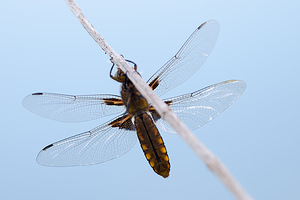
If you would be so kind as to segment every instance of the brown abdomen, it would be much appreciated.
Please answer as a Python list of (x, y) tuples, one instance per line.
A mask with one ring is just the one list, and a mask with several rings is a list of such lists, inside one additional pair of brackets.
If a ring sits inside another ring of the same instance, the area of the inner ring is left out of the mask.
[(157, 128), (149, 114), (145, 112), (144, 112), (137, 114), (134, 118), (134, 122), (139, 140), (144, 153), (146, 158), (148, 161), (150, 165), (156, 173), (164, 177), (165, 178), (169, 176), (170, 166), (169, 159), (164, 143), (160, 134)]

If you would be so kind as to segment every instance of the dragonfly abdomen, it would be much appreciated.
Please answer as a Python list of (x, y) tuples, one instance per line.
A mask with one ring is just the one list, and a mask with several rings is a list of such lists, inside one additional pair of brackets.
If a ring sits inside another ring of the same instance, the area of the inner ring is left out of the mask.
[(141, 112), (134, 117), (134, 122), (136, 129), (137, 134), (142, 148), (146, 158), (148, 161), (150, 165), (156, 173), (164, 177), (165, 178), (169, 176), (170, 167), (169, 158), (167, 154), (167, 151), (162, 138), (159, 132), (150, 115), (146, 112)]

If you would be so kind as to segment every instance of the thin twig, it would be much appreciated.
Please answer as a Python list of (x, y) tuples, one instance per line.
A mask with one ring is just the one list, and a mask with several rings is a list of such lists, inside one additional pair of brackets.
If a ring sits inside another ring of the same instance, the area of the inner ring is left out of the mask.
[(143, 80), (134, 70), (134, 69), (127, 64), (127, 62), (108, 45), (101, 36), (94, 28), (83, 14), (77, 4), (72, 0), (66, 0), (67, 4), (83, 26), (86, 30), (103, 50), (107, 54), (110, 56), (112, 62), (116, 64), (129, 78), (135, 86), (141, 93), (153, 106), (163, 119), (169, 123), (180, 135), (202, 160), (212, 172), (216, 174), (217, 176), (234, 195), (237, 199), (242, 200), (248, 200), (252, 199), (243, 189), (240, 184), (236, 181), (223, 164), (201, 143), (170, 109), (154, 92)]

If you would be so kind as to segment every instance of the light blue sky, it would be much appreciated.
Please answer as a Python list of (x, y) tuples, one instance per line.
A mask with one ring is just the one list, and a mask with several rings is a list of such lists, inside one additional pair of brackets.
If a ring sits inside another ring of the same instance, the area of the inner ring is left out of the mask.
[[(300, 104), (299, 75), (300, 47), (300, 5), (299, 1), (232, 1), (177, 1), (110, 1), (87, 1), (76, 1), (93, 25), (116, 51), (138, 64), (138, 70), (146, 80), (174, 54), (198, 25), (212, 18), (220, 22), (221, 28), (219, 39), (212, 53), (202, 68), (184, 84), (164, 96), (169, 97), (197, 90), (211, 84), (231, 79), (241, 79), (247, 83), (247, 90), (231, 107), (214, 120), (193, 133), (222, 161), (236, 178), (255, 199), (271, 200), (280, 199), (296, 200), (300, 198), (299, 184), (300, 178), (300, 146), (299, 116)], [(64, 1), (1, 1), (0, 55), (1, 113), (1, 125), (2, 129), (0, 150), (2, 157), (1, 168), (0, 199), (130, 199), (218, 199), (226, 200), (235, 198), (205, 166), (179, 136), (168, 134), (162, 134), (169, 153), (171, 164), (170, 178), (162, 179), (151, 170), (138, 144), (122, 157), (99, 165), (80, 167), (51, 168), (38, 165), (35, 160), (37, 154), (45, 145), (90, 129), (107, 121), (110, 117), (90, 122), (74, 124), (55, 122), (35, 115), (24, 109), (21, 103), (24, 97), (33, 92), (52, 92), (70, 94), (94, 94), (107, 93), (118, 94), (120, 85), (109, 78), (108, 73), (111, 65), (108, 58), (81, 26)]]

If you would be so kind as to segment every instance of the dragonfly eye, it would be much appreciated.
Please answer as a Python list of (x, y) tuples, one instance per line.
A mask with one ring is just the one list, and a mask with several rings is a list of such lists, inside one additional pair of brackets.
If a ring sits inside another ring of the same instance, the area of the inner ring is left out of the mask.
[(125, 73), (120, 69), (118, 67), (118, 71), (115, 73), (114, 78), (116, 81), (124, 83), (123, 82), (125, 81), (126, 77)]

